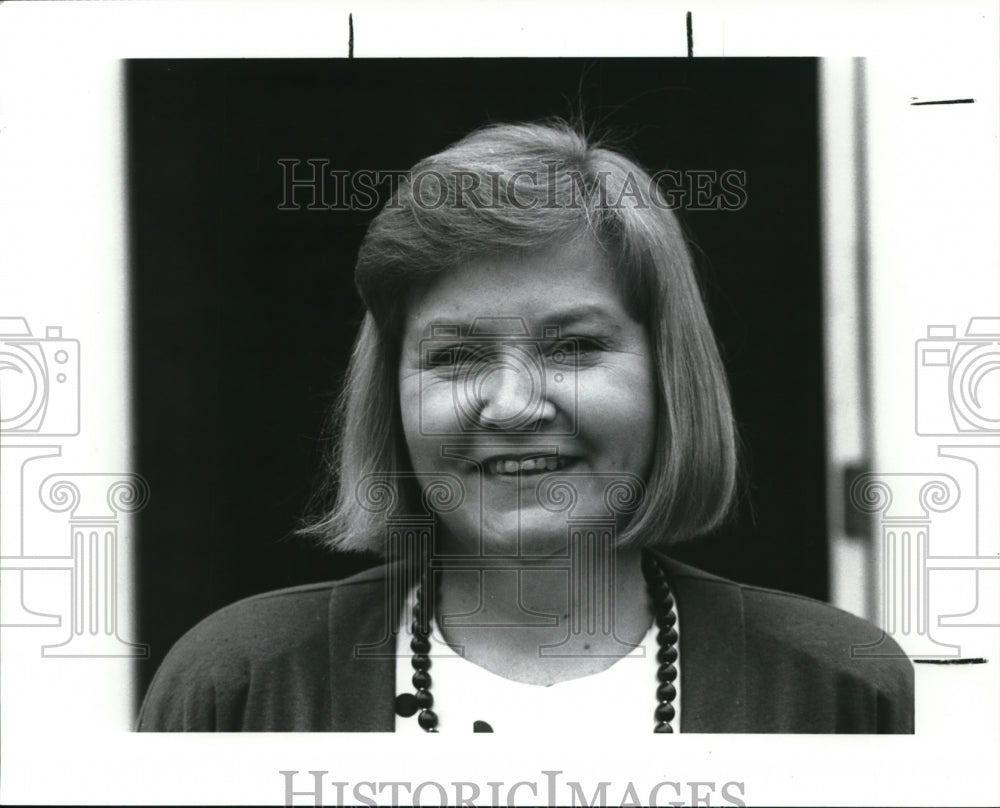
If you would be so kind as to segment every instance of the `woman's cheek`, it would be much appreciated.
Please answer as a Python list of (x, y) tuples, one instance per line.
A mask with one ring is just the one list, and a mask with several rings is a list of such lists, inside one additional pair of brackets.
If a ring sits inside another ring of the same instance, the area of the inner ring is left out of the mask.
[(425, 460), (439, 456), (439, 447), (458, 432), (458, 420), (455, 416), (452, 385), (432, 375), (427, 377), (409, 377), (401, 381), (400, 396), (403, 422), (407, 441), (413, 455), (417, 455)]

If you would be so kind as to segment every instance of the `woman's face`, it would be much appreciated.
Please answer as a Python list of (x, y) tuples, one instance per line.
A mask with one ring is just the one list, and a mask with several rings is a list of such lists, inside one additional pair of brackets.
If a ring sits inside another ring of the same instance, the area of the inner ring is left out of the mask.
[(456, 552), (548, 554), (565, 550), (569, 512), (543, 507), (539, 500), (555, 475), (574, 488), (578, 499), (572, 516), (606, 516), (604, 489), (616, 480), (646, 478), (652, 460), (656, 428), (655, 379), (647, 329), (628, 315), (601, 252), (586, 239), (542, 253), (480, 260), (444, 274), (409, 304), (403, 338), (399, 377), (401, 416), (411, 463), (423, 488), (444, 472), (460, 479), (466, 491), (461, 506), (441, 517), (449, 546)]

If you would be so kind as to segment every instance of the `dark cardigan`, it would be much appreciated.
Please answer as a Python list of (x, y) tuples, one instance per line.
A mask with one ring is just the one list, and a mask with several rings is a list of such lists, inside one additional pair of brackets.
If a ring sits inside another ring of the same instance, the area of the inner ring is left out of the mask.
[[(204, 620), (177, 642), (156, 674), (140, 713), (137, 729), (147, 731), (393, 731), (396, 694), (394, 640), (388, 633), (389, 624), (398, 625), (398, 615), (386, 616), (386, 571), (380, 566), (339, 582), (306, 585), (256, 596), (228, 606)], [(828, 605), (804, 597), (738, 584), (665, 558), (668, 575), (677, 600), (680, 627), (681, 731), (709, 733), (913, 733), (913, 667), (894, 642), (873, 625)], [(376, 657), (355, 654), (356, 646), (384, 642), (389, 654)], [(851, 655), (858, 646), (876, 647), (880, 656)], [(656, 698), (651, 684), (651, 711)]]

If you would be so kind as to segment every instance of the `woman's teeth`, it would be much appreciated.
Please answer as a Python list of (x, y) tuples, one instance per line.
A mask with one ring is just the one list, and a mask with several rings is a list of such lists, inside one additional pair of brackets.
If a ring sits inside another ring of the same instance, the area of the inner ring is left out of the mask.
[(554, 471), (563, 466), (565, 462), (554, 456), (549, 456), (519, 460), (497, 460), (490, 463), (491, 472), (498, 474), (514, 474), (535, 471)]

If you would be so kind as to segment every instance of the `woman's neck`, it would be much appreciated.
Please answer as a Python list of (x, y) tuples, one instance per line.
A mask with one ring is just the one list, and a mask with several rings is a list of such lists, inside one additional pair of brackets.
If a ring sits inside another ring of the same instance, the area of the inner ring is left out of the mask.
[(603, 671), (641, 642), (652, 622), (653, 615), (641, 569), (641, 550), (619, 550), (599, 562), (580, 565), (583, 569), (567, 569), (565, 565), (519, 567), (513, 564), (500, 569), (444, 570), (436, 581), (437, 597), (436, 617), (442, 633), (449, 644), (474, 663), (512, 680), (544, 685)]

